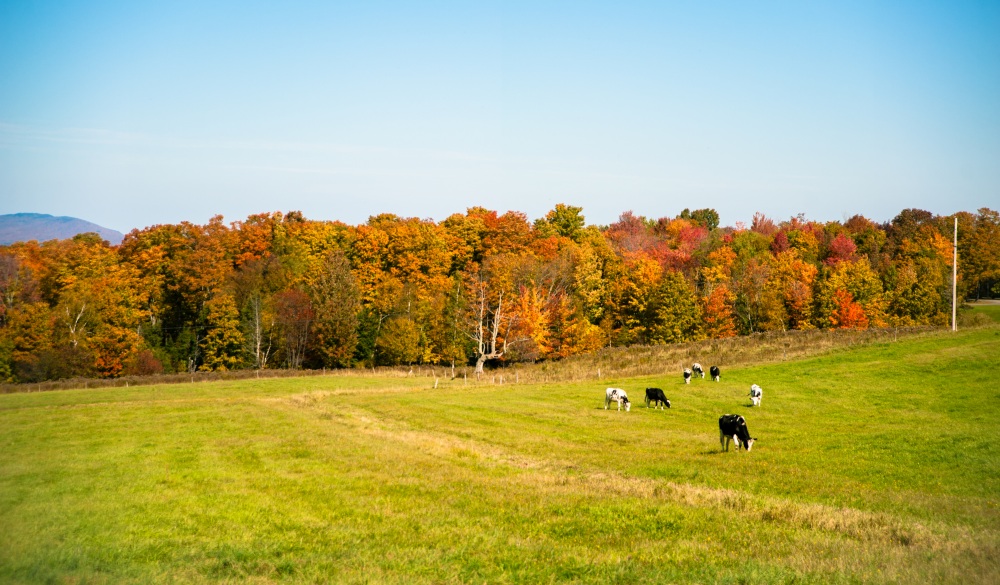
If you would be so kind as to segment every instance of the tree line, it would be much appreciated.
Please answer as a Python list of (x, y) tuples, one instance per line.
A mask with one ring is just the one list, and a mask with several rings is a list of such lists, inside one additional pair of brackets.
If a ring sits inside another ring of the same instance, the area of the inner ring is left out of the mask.
[(1000, 294), (1000, 216), (990, 208), (943, 217), (909, 208), (882, 225), (857, 214), (846, 221), (816, 222), (801, 216), (778, 222), (756, 213), (750, 224), (722, 227), (714, 209), (684, 210), (677, 216), (652, 219), (626, 212), (611, 226), (587, 225), (581, 208), (561, 204), (532, 223), (524, 213), (472, 208), (439, 221), (381, 214), (360, 225), (306, 219), (300, 212), (258, 214), (227, 225), (219, 215), (203, 226), (185, 222), (131, 231), (119, 246), (111, 246), (94, 233), (40, 243), (32, 241), (0, 247), (0, 381), (27, 382), (78, 376), (113, 377), (171, 372), (269, 368), (341, 368), (407, 364), (474, 365), (480, 371), (487, 363), (557, 359), (611, 345), (664, 344), (777, 330), (947, 325), (951, 310), (952, 233), (954, 217), (959, 219), (959, 295)]

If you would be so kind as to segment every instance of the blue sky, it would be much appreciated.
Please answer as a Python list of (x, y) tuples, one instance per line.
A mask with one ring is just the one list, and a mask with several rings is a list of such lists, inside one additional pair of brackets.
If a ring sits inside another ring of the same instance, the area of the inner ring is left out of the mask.
[(757, 210), (779, 221), (803, 212), (810, 220), (841, 220), (858, 213), (882, 222), (911, 206), (942, 214), (1000, 206), (1000, 2), (552, 2), (0, 2), (0, 213), (30, 212), (77, 216), (121, 231), (159, 223), (204, 222), (217, 213), (232, 221), (256, 212), (302, 210), (307, 217), (359, 223), (382, 211), (439, 220), (475, 205), (539, 217), (559, 202), (582, 206), (589, 223), (608, 224), (626, 210), (651, 217), (674, 216), (685, 208), (715, 207), (725, 224), (749, 220)]

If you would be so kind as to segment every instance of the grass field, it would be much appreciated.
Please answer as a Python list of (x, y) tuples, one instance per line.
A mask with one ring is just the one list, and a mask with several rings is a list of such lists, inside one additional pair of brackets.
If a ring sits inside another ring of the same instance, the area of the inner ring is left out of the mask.
[(991, 304), (981, 303), (973, 307), (971, 311), (975, 313), (981, 313), (987, 316), (996, 322), (1000, 322), (1000, 304)]
[[(679, 375), (568, 383), (466, 386), (460, 378), (432, 390), (427, 378), (319, 377), (1, 395), (0, 400), (0, 581), (16, 583), (382, 583), (717, 583), (1000, 583), (1000, 445), (998, 441), (1000, 328), (991, 327), (876, 344), (797, 361), (727, 369), (720, 383), (698, 379), (685, 386)], [(744, 414), (757, 441), (751, 452), (720, 453), (716, 419), (727, 411)], [(625, 387), (635, 403), (630, 413), (603, 410), (604, 387)], [(656, 412), (642, 406), (643, 387), (662, 386), (674, 408)], [(765, 389), (761, 408), (750, 408), (746, 389), (755, 381)]]

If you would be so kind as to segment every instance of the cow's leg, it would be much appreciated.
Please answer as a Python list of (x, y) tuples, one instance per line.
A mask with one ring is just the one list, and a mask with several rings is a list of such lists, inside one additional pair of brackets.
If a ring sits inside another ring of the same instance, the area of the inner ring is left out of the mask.
[(734, 434), (733, 436), (732, 434), (732, 440), (734, 444), (737, 451), (739, 451), (741, 446), (741, 443), (739, 438), (738, 435)]
[(727, 444), (728, 440), (728, 436), (726, 436), (720, 429), (720, 447), (724, 452), (728, 450), (728, 446)]

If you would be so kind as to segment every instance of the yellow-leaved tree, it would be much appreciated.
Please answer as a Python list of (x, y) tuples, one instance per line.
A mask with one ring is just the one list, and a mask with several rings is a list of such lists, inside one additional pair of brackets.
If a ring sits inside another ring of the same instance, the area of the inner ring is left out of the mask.
[[(881, 327), (886, 325), (886, 301), (881, 281), (868, 262), (867, 257), (852, 261), (843, 261), (824, 269), (824, 274), (819, 283), (817, 294), (817, 326), (824, 328), (849, 327), (855, 328), (865, 320), (867, 326)], [(865, 317), (862, 321), (853, 303)], [(852, 317), (845, 320), (845, 316)]]

